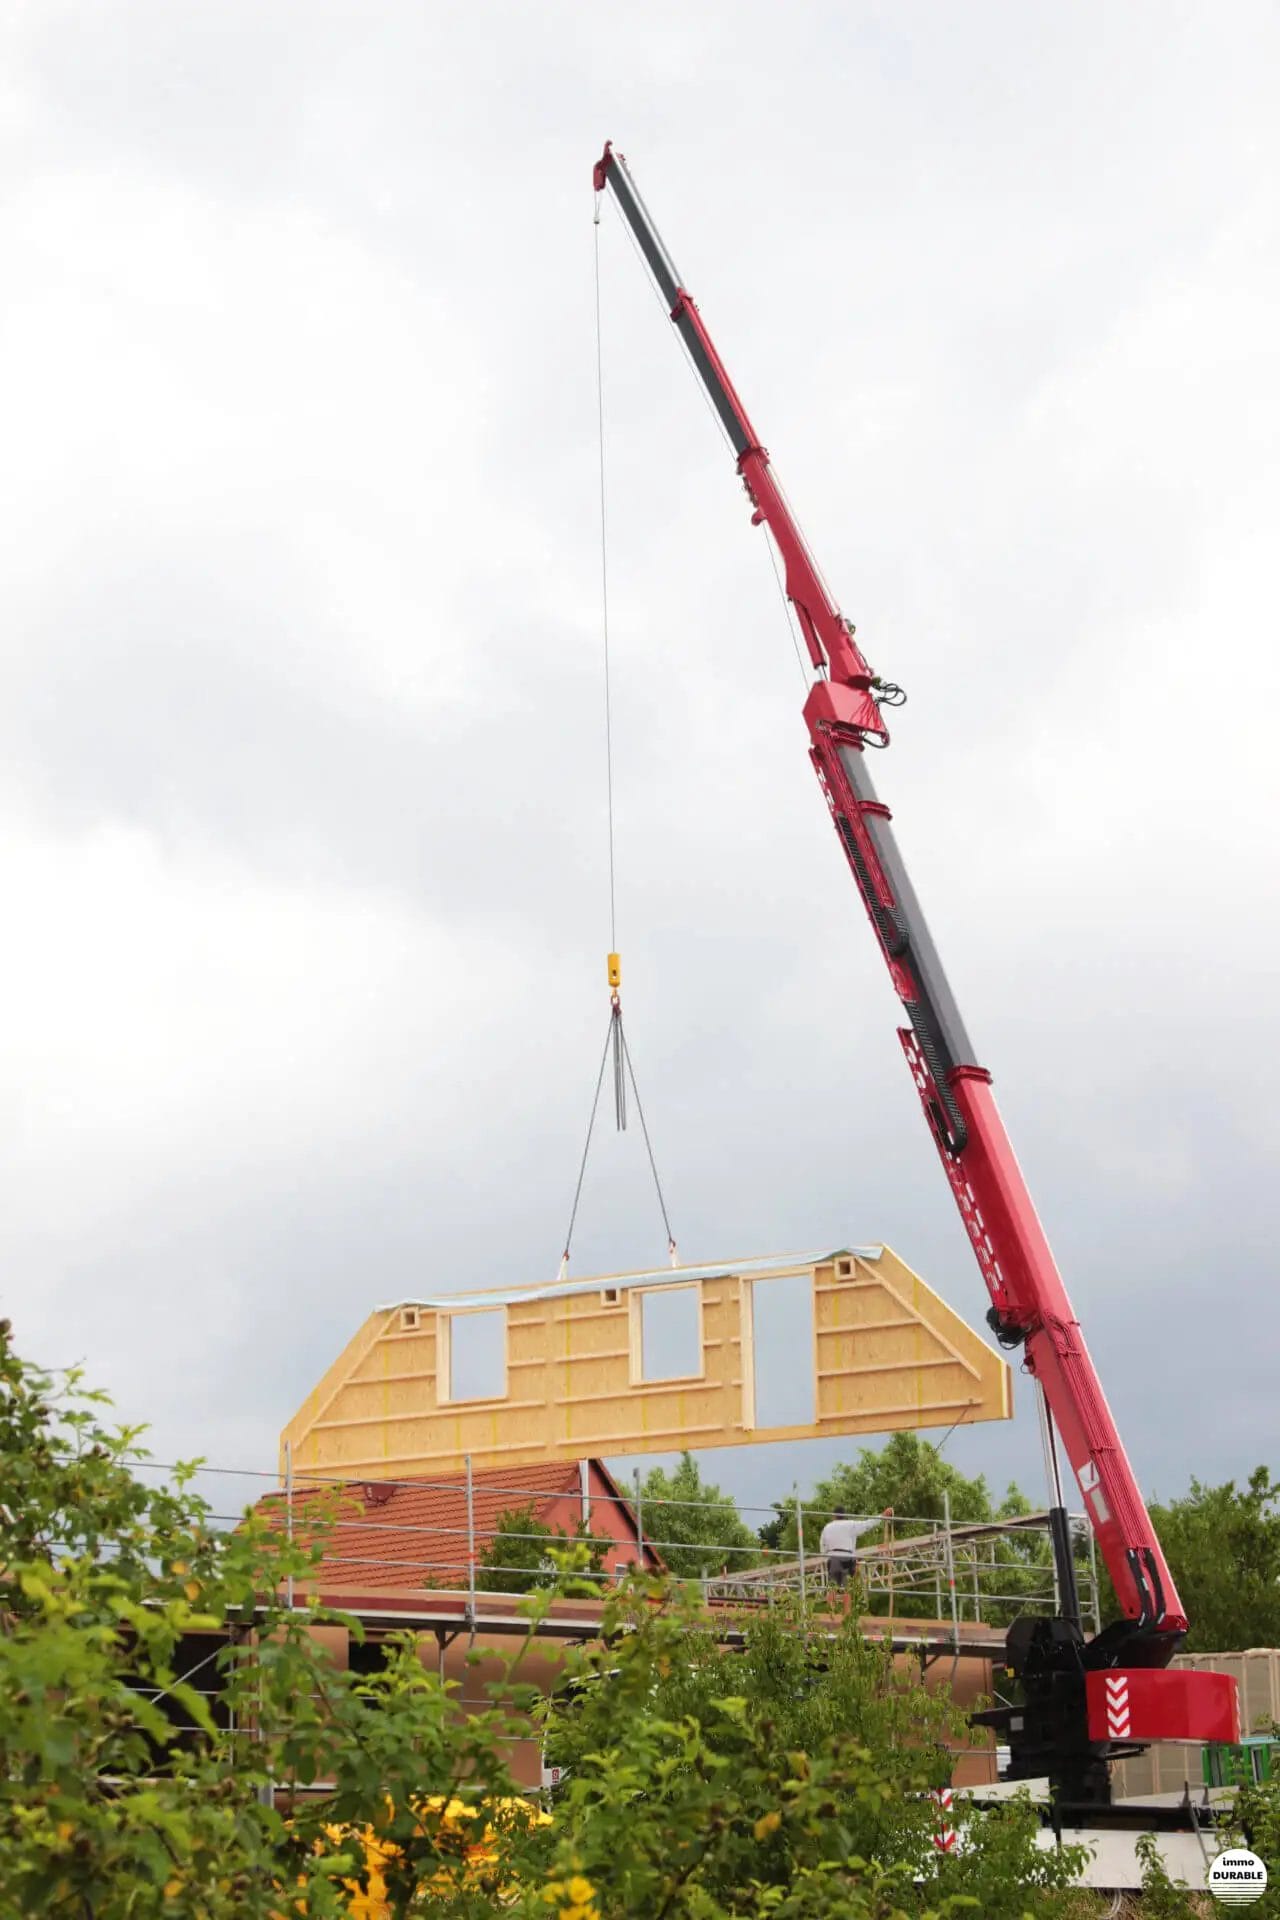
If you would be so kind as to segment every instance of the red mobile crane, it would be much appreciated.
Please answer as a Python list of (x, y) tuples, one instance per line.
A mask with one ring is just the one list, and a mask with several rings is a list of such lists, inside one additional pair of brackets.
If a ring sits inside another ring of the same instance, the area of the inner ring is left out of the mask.
[[(1025, 1703), (978, 1716), (1010, 1743), (1009, 1779), (1049, 1776), (1060, 1816), (1097, 1815), (1110, 1801), (1108, 1759), (1154, 1740), (1239, 1740), (1236, 1683), (1227, 1675), (1167, 1670), (1189, 1625), (1071, 1305), (994, 1100), (990, 1073), (979, 1064), (868, 769), (866, 748), (889, 744), (883, 708), (901, 703), (900, 690), (876, 677), (856, 643), (854, 627), (833, 603), (771, 469), (770, 458), (644, 205), (624, 160), (608, 143), (593, 172), (597, 195), (611, 188), (735, 452), (755, 525), (766, 524), (783, 559), (785, 582), (816, 676), (804, 706), (811, 760), (907, 1020), (898, 1033), (937, 1149), (990, 1295), (989, 1324), (1002, 1347), (1022, 1350), (1024, 1368), (1037, 1381), (1050, 1491), (1059, 1614), (1051, 1619), (1022, 1616), (1009, 1630), (1006, 1661), (1020, 1682)], [(1054, 1435), (1056, 1424), (1123, 1613), (1089, 1641), (1082, 1632)]]

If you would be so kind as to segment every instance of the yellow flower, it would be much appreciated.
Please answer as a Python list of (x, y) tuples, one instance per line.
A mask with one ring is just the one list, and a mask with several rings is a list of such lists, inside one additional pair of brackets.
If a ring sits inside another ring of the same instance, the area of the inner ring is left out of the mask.
[(594, 1889), (591, 1882), (580, 1873), (575, 1873), (566, 1881), (554, 1881), (546, 1883), (541, 1892), (542, 1900), (557, 1909), (557, 1920), (600, 1920), (599, 1910), (593, 1903)]
[(753, 1828), (754, 1837), (758, 1841), (764, 1841), (780, 1827), (782, 1819), (781, 1813), (776, 1810), (771, 1810), (755, 1820)]

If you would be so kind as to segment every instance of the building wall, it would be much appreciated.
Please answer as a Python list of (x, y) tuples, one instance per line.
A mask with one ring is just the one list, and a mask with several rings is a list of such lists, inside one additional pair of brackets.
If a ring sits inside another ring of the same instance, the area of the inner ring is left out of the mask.
[(612, 1574), (637, 1564), (642, 1556), (632, 1507), (619, 1499), (622, 1489), (615, 1490), (595, 1459), (587, 1462), (587, 1497), (584, 1503), (580, 1492), (565, 1494), (546, 1501), (542, 1512), (547, 1524), (573, 1534), (580, 1521), (585, 1521), (593, 1537), (615, 1543), (604, 1550), (603, 1569)]

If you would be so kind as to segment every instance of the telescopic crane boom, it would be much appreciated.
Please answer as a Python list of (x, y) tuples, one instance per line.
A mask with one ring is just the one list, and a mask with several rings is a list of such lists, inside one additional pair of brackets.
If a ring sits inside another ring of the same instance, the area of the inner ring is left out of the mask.
[(889, 744), (883, 710), (902, 696), (872, 673), (849, 622), (834, 604), (773, 474), (770, 458), (637, 191), (625, 162), (609, 143), (593, 169), (596, 192), (612, 189), (735, 452), (755, 524), (766, 524), (783, 559), (785, 584), (816, 674), (804, 707), (812, 762), (907, 1021), (898, 1033), (933, 1138), (990, 1295), (989, 1323), (1002, 1346), (1022, 1349), (1025, 1369), (1038, 1382), (1051, 1479), (1056, 1478), (1056, 1424), (1123, 1614), (1089, 1642), (1084, 1639), (1075, 1602), (1068, 1519), (1059, 1497), (1053, 1517), (1060, 1614), (1053, 1620), (1023, 1618), (1010, 1629), (1008, 1659), (1023, 1684), (1025, 1707), (999, 1709), (983, 1718), (1006, 1734), (1011, 1748), (1010, 1777), (1051, 1776), (1061, 1804), (1097, 1805), (1109, 1800), (1107, 1757), (1152, 1739), (1236, 1739), (1238, 1722), (1234, 1683), (1228, 1676), (1166, 1671), (1189, 1624), (993, 1096), (990, 1074), (978, 1061), (895, 841), (890, 813), (872, 785), (865, 749)]

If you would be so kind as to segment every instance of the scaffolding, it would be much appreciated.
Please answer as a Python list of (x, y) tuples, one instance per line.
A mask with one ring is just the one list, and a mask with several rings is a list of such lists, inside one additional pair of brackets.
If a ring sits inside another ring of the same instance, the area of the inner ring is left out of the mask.
[[(1018, 1612), (1052, 1611), (1057, 1605), (1048, 1513), (953, 1523), (946, 1499), (942, 1516), (886, 1518), (884, 1539), (859, 1549), (854, 1586), (834, 1592), (816, 1538), (831, 1514), (799, 1500), (752, 1510), (726, 1505), (721, 1511), (737, 1523), (736, 1538), (717, 1542), (706, 1524), (715, 1507), (642, 1494), (640, 1482), (610, 1495), (593, 1488), (587, 1509), (587, 1461), (558, 1499), (574, 1499), (573, 1481), (581, 1486), (582, 1519), (617, 1552), (633, 1546), (642, 1567), (692, 1551), (708, 1569), (696, 1575), (666, 1574), (672, 1588), (696, 1602), (692, 1621), (727, 1649), (748, 1644), (754, 1610), (778, 1607), (792, 1629), (818, 1642), (839, 1637), (852, 1610), (864, 1637), (925, 1670), (939, 1663), (949, 1668), (951, 1686), (988, 1689), (1003, 1658), (1006, 1626)], [(533, 1619), (519, 1601), (519, 1587), (554, 1586), (559, 1576), (551, 1559), (504, 1560), (502, 1547), (546, 1543), (548, 1534), (493, 1524), (496, 1494), (505, 1512), (518, 1512), (547, 1493), (515, 1469), (510, 1484), (472, 1473), (442, 1482), (376, 1482), (377, 1499), (366, 1505), (371, 1483), (296, 1475), (287, 1455), (284, 1485), (265, 1488), (237, 1513), (225, 1499), (208, 1519), (229, 1528), (263, 1515), (286, 1542), (315, 1548), (316, 1567), (258, 1602), (248, 1633), (282, 1603), (303, 1623), (331, 1620), (333, 1608), (360, 1621), (366, 1655), (376, 1661), (389, 1636), (408, 1632), (433, 1649), (443, 1683), (451, 1647), (466, 1650), (529, 1637), (563, 1645), (591, 1643), (607, 1626), (605, 1603), (631, 1569), (625, 1564), (574, 1568), (572, 1589), (560, 1588)], [(179, 1653), (179, 1677), (216, 1710), (226, 1630), (188, 1635)], [(408, 1524), (395, 1518), (386, 1497), (397, 1487), (452, 1495), (450, 1525)], [(1081, 1604), (1100, 1626), (1100, 1588), (1090, 1529), (1080, 1515), (1070, 1524)], [(795, 1549), (743, 1542), (743, 1513), (795, 1527)], [(272, 1473), (202, 1467), (217, 1483), (276, 1481)], [(608, 1504), (625, 1511), (612, 1527), (595, 1510)], [(198, 1735), (183, 1713), (176, 1716), (186, 1736)], [(694, 1508), (702, 1526), (682, 1525)], [(143, 1471), (172, 1470), (148, 1461)]]
[[(797, 1544), (794, 1550), (707, 1536), (706, 1520), (717, 1508), (642, 1494), (639, 1473), (627, 1491), (585, 1493), (587, 1461), (582, 1466), (584, 1538), (612, 1549), (614, 1566), (575, 1568), (572, 1580), (598, 1598), (556, 1604), (542, 1631), (565, 1639), (590, 1637), (606, 1595), (634, 1566), (661, 1571), (667, 1555), (698, 1558), (704, 1571), (671, 1576), (700, 1601), (724, 1638), (734, 1638), (732, 1614), (793, 1600), (815, 1615), (856, 1604), (866, 1632), (900, 1647), (1000, 1657), (1006, 1628), (1018, 1613), (1051, 1614), (1059, 1609), (1048, 1512), (979, 1521), (953, 1521), (945, 1493), (942, 1515), (887, 1517), (882, 1540), (859, 1548), (852, 1596), (834, 1593), (815, 1537), (832, 1513), (799, 1500), (760, 1508), (725, 1506), (720, 1512), (738, 1522), (757, 1513), (792, 1523)], [(498, 1541), (514, 1548), (547, 1542), (547, 1534), (491, 1524), (496, 1494), (510, 1513), (549, 1497), (546, 1487), (531, 1486), (516, 1467), (509, 1485), (485, 1476), (488, 1525), (477, 1515), (477, 1476), (471, 1471), (443, 1480), (377, 1481), (379, 1505), (353, 1513), (370, 1482), (296, 1474), (287, 1455), (284, 1485), (267, 1470), (202, 1468), (217, 1478), (276, 1482), (245, 1510), (268, 1515), (289, 1541), (316, 1541), (320, 1560), (307, 1584), (322, 1597), (367, 1595), (370, 1625), (414, 1625), (436, 1634), (520, 1631), (528, 1624), (513, 1599), (521, 1581), (531, 1588), (555, 1583), (553, 1562), (502, 1561)], [(1102, 1592), (1092, 1531), (1083, 1515), (1072, 1515), (1069, 1526), (1082, 1613), (1100, 1631)], [(453, 1495), (455, 1524), (407, 1524), (394, 1518), (382, 1504), (398, 1489)], [(591, 1527), (589, 1515), (608, 1505), (621, 1509), (634, 1554), (629, 1567), (618, 1528)], [(210, 1513), (215, 1524), (240, 1525), (245, 1511)], [(691, 1541), (681, 1518), (696, 1511), (702, 1537)], [(294, 1603), (292, 1577), (284, 1599)]]
[[(905, 1606), (908, 1616), (931, 1608), (934, 1619), (1006, 1627), (1017, 1612), (1053, 1613), (1059, 1606), (1047, 1511), (989, 1521), (953, 1523), (946, 1511), (941, 1519), (894, 1518), (887, 1540), (858, 1550), (856, 1576), (871, 1612), (898, 1618)], [(725, 1604), (768, 1604), (787, 1593), (815, 1601), (828, 1590), (827, 1568), (821, 1557), (801, 1551), (795, 1557), (723, 1574), (705, 1583), (709, 1602)], [(1081, 1612), (1092, 1619), (1094, 1632), (1101, 1630), (1101, 1594), (1092, 1530), (1083, 1514), (1069, 1517)], [(805, 1508), (808, 1518), (827, 1517)]]

